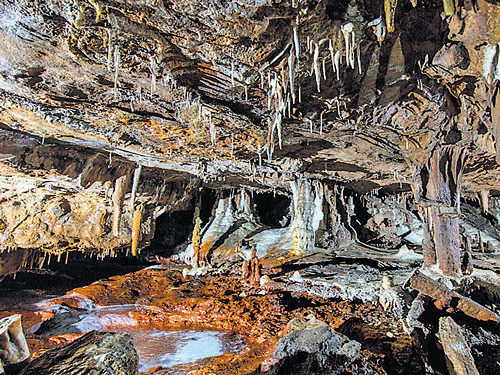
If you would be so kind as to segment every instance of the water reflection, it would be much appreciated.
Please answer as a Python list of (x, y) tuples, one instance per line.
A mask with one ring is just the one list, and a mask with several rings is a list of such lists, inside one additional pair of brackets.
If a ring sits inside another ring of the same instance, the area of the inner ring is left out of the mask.
[(139, 360), (139, 371), (144, 372), (154, 367), (159, 366), (169, 368), (183, 364), (199, 361), (203, 359), (228, 353), (240, 353), (246, 345), (245, 337), (235, 332), (213, 331), (194, 331), (190, 330), (166, 331), (139, 326), (132, 313), (142, 309), (136, 305), (126, 305), (99, 307), (93, 307), (87, 310), (81, 309), (73, 309), (60, 305), (45, 306), (46, 310), (51, 308), (55, 312), (55, 316), (32, 328), (35, 333), (50, 336), (61, 335), (69, 333), (86, 333), (93, 330), (99, 331), (126, 332), (132, 335)]
[[(240, 353), (246, 345), (244, 337), (235, 333), (216, 331), (175, 331), (147, 330), (139, 328), (128, 328), (123, 327), (118, 330), (130, 333), (134, 340), (134, 345), (137, 351), (139, 358), (139, 371), (144, 372), (156, 366), (161, 366), (165, 368), (169, 368), (183, 364), (198, 361), (210, 357), (221, 355), (227, 353)], [(109, 329), (109, 331), (118, 331), (115, 329)]]

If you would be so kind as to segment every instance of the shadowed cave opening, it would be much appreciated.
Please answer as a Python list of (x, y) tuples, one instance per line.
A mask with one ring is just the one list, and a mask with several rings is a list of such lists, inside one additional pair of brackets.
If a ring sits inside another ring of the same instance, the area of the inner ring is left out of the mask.
[(161, 215), (156, 219), (154, 236), (151, 241), (149, 246), (142, 253), (149, 255), (154, 254), (166, 257), (170, 256), (175, 252), (177, 247), (187, 244), (190, 240), (194, 227), (196, 208), (198, 204), (200, 208), (200, 216), (202, 220), (202, 226), (205, 226), (211, 218), (216, 204), (218, 195), (217, 191), (210, 189), (202, 189), (198, 195), (192, 199), (186, 210), (178, 210), (168, 211)]
[(254, 194), (254, 203), (256, 211), (260, 219), (261, 223), (272, 228), (282, 228), (288, 225), (290, 220), (291, 198), (280, 194), (275, 194), (271, 192), (266, 192), (262, 193)]

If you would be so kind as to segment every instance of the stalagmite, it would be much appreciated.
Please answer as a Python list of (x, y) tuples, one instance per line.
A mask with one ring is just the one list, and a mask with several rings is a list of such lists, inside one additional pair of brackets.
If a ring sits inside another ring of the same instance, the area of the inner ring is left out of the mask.
[(143, 206), (139, 205), (135, 210), (133, 214), (132, 226), (131, 239), (131, 252), (132, 256), (137, 256), (139, 240), (140, 239), (141, 227), (142, 216), (143, 210)]
[(134, 211), (136, 194), (142, 169), (142, 165), (138, 164), (140, 165), (135, 169), (133, 179), (133, 183), (131, 192), (130, 203), (130, 207), (131, 211)]
[(119, 230), (121, 219), (122, 211), (122, 207), (126, 190), (128, 186), (129, 175), (125, 175), (118, 178), (115, 183), (114, 191), (112, 196), (113, 206), (112, 231), (114, 236), (119, 236)]
[(318, 93), (321, 92), (320, 85), (320, 80), (321, 78), (319, 66), (319, 44), (315, 42), (313, 61), (313, 68), (315, 75)]
[(246, 259), (244, 259), (242, 265), (242, 272), (241, 276), (242, 280), (247, 280), (250, 276), (250, 261)]
[(252, 244), (250, 259), (250, 273), (249, 280), (250, 284), (254, 285), (258, 285), (260, 281), (261, 273), (261, 268), (260, 261), (257, 256), (256, 253), (256, 246)]
[(201, 242), (202, 238), (201, 237), (201, 227), (202, 221), (198, 214), (195, 220), (195, 225), (193, 231), (192, 237), (193, 251), (193, 256), (191, 260), (191, 266), (194, 267), (199, 267), (200, 254)]

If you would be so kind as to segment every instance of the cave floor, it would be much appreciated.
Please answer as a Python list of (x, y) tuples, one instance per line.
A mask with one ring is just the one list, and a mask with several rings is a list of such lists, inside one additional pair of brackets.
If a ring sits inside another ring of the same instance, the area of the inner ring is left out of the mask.
[[(62, 306), (65, 312), (79, 312), (99, 306), (130, 305), (136, 306), (128, 315), (137, 326), (165, 330), (217, 330), (237, 332), (247, 336), (248, 346), (239, 354), (226, 354), (190, 364), (188, 368), (198, 374), (259, 374), (259, 364), (270, 356), (278, 337), (284, 333), (285, 326), (291, 319), (313, 314), (332, 328), (362, 343), (361, 357), (345, 370), (345, 374), (355, 374), (370, 370), (378, 374), (403, 374), (409, 369), (416, 374), (425, 372), (422, 354), (417, 338), (408, 336), (402, 329), (401, 323), (375, 303), (322, 297), (307, 293), (305, 289), (293, 288), (294, 284), (314, 286), (311, 281), (296, 283), (285, 280), (285, 267), (263, 270), (275, 281), (266, 287), (254, 286), (240, 280), (240, 267), (226, 268), (223, 274), (198, 277), (182, 276), (183, 265), (169, 263), (99, 280), (89, 285), (69, 290), (61, 297), (53, 297), (63, 294), (60, 277), (45, 275), (46, 284), (24, 285), (22, 273), (18, 275), (18, 284), (12, 281), (3, 287), (11, 289), (2, 294), (0, 317), (21, 313), (32, 357), (37, 357), (47, 350), (71, 341), (82, 335), (65, 329), (58, 314)], [(149, 373), (161, 374), (186, 373), (186, 365), (180, 365), (170, 369), (152, 368)], [(306, 279), (309, 273), (301, 271)], [(121, 327), (106, 327), (110, 329)]]
[[(409, 255), (418, 257), (418, 253), (407, 253), (406, 261), (395, 261), (397, 253), (389, 256), (393, 258), (365, 260), (353, 250), (338, 257), (318, 254), (290, 262), (277, 262), (272, 266), (264, 267), (263, 274), (269, 276), (271, 281), (263, 285), (252, 285), (241, 279), (241, 263), (228, 264), (202, 276), (182, 276), (185, 265), (170, 260), (138, 270), (137, 266), (121, 266), (112, 273), (106, 263), (88, 260), (68, 269), (76, 273), (63, 272), (64, 267), (51, 271), (32, 271), (18, 274), (16, 279), (6, 278), (0, 289), (0, 318), (16, 313), (22, 314), (23, 325), (32, 356), (37, 357), (46, 351), (72, 341), (83, 335), (72, 327), (72, 319), (100, 308), (120, 306), (128, 308), (125, 322), (109, 320), (105, 329), (118, 331), (133, 328), (167, 331), (187, 330), (194, 331), (208, 330), (239, 333), (245, 338), (246, 347), (240, 352), (226, 354), (168, 368), (154, 367), (144, 374), (268, 374), (261, 371), (261, 363), (271, 356), (278, 339), (286, 333), (286, 325), (292, 318), (302, 318), (311, 314), (345, 336), (361, 343), (361, 355), (341, 373), (344, 374), (428, 374), (430, 365), (435, 373), (447, 374), (444, 355), (434, 334), (424, 335), (416, 329), (411, 336), (404, 332), (401, 320), (396, 317), (393, 311), (385, 311), (377, 301), (382, 275), (391, 275), (397, 285), (401, 285), (420, 263)], [(421, 319), (424, 325), (432, 331), (440, 317), (446, 314), (430, 305)], [(481, 373), (488, 373), (495, 352), (474, 358)], [(287, 373), (305, 374), (297, 362)], [(469, 321), (465, 323), (476, 327), (478, 323)]]

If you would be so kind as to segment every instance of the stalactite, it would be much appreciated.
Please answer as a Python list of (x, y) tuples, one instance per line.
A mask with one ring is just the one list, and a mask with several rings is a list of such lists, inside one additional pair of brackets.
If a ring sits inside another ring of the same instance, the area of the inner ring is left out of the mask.
[(110, 29), (108, 29), (108, 40), (107, 63), (107, 69), (110, 73), (111, 71), (112, 62), (113, 56), (113, 43), (112, 45), (113, 31)]
[(458, 4), (458, 0), (443, 0), (443, 5), (444, 11), (446, 16), (452, 16), (455, 14)]
[(354, 26), (353, 24), (349, 22), (349, 23), (342, 25), (341, 30), (343, 34), (344, 37), (346, 54), (347, 65), (354, 69), (354, 45), (353, 40), (355, 35), (354, 32)]
[(114, 54), (114, 66), (115, 70), (114, 75), (114, 98), (116, 99), (118, 96), (118, 77), (120, 66), (120, 54), (119, 47), (115, 45)]
[(480, 198), (482, 210), (484, 214), (488, 213), (489, 209), (489, 190), (481, 190), (479, 194), (480, 194)]
[(291, 97), (289, 93), (287, 96), (287, 106), (288, 116), (290, 119), (291, 115)]
[(142, 166), (140, 163), (136, 169), (135, 169), (133, 178), (133, 182), (130, 200), (130, 208), (133, 213), (135, 205), (135, 200), (138, 186), (140, 177), (142, 170)]
[(313, 68), (315, 75), (318, 93), (322, 92), (321, 91), (320, 86), (320, 79), (321, 79), (319, 67), (319, 45), (320, 44), (316, 43), (314, 49), (313, 64)]
[(151, 83), (150, 94), (152, 98), (154, 96), (153, 95), (156, 90), (156, 86), (157, 76), (159, 72), (159, 63), (158, 63), (153, 55), (150, 56), (150, 60), (151, 78)]
[(334, 60), (335, 62), (335, 69), (337, 77), (337, 80), (340, 80), (340, 63), (341, 55), (340, 51), (336, 51)]
[(486, 44), (483, 49), (484, 53), (483, 62), (483, 76), (489, 85), (492, 83), (494, 79), (500, 79), (500, 63), (499, 54), (500, 56), (499, 44)]
[(293, 51), (291, 51), (288, 59), (289, 73), (289, 80), (290, 90), (292, 97), (293, 102), (295, 105), (295, 100), (296, 100), (295, 96), (294, 81), (294, 56)]
[(245, 85), (245, 101), (248, 102), (248, 87), (249, 86)]
[(297, 26), (294, 26), (293, 31), (293, 35), (295, 50), (295, 54), (298, 60), (299, 58), (300, 60), (300, 48), (298, 35)]
[(235, 87), (235, 72), (234, 61), (231, 61), (231, 75), (230, 73), (231, 79), (231, 83), (232, 87)]
[(140, 205), (133, 211), (132, 227), (131, 236), (131, 252), (132, 256), (137, 256), (140, 236), (141, 230), (141, 223), (142, 219), (143, 207), (144, 206)]
[(332, 40), (330, 38), (329, 43), (329, 48), (330, 56), (332, 64), (332, 69), (335, 75), (336, 72), (335, 59), (335, 51), (334, 49)]
[(209, 123), (209, 130), (211, 138), (211, 143), (213, 146), (215, 145), (217, 140), (216, 137), (216, 131), (215, 126), (212, 120), (211, 111), (208, 111)]
[(327, 77), (326, 76), (326, 59), (323, 59), (322, 62), (322, 68), (323, 78), (326, 82)]
[(358, 71), (361, 76), (362, 74), (361, 57), (361, 50), (360, 52), (361, 47), (358, 45), (356, 49), (357, 51), (357, 55)]
[(94, 8), (96, 12), (96, 15), (95, 22), (98, 23), (100, 19), (100, 15), (101, 16), (103, 11), (102, 7), (98, 1), (94, 0), (89, 0), (89, 1)]
[(323, 131), (323, 112), (321, 112), (320, 117), (320, 135), (322, 135)]
[(395, 13), (397, 5), (397, 0), (384, 0), (384, 8), (386, 23), (388, 33), (389, 32), (394, 32), (394, 23)]
[(122, 211), (122, 207), (126, 190), (128, 185), (129, 175), (125, 175), (118, 178), (115, 183), (114, 191), (112, 196), (113, 206), (112, 231), (114, 236), (119, 236), (119, 231), (121, 219)]

